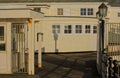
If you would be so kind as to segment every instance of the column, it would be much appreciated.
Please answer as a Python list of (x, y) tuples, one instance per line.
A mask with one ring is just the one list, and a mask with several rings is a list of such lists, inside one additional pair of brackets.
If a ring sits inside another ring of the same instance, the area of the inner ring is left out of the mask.
[(30, 75), (34, 75), (34, 45), (35, 47), (34, 42), (34, 24), (32, 18), (31, 20), (30, 18), (31, 22), (28, 22), (28, 74)]

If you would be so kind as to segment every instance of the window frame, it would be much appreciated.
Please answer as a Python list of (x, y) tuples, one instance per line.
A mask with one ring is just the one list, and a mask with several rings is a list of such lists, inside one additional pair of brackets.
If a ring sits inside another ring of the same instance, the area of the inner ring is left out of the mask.
[(64, 28), (64, 34), (72, 34), (72, 25), (68, 24), (70, 25), (65, 25)]
[(75, 25), (75, 33), (78, 34), (82, 34), (82, 27), (83, 29), (82, 25)]
[(60, 25), (58, 24), (53, 24), (52, 27), (52, 33), (55, 33), (60, 34)]
[(85, 25), (85, 32), (86, 34), (90, 34), (91, 32), (91, 25)]

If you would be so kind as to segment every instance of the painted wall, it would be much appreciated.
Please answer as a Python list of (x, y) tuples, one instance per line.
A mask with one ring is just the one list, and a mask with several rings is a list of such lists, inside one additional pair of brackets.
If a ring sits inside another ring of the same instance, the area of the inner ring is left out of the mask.
[[(98, 6), (102, 3), (95, 3), (97, 2), (90, 4), (92, 3), (84, 3), (45, 3), (49, 5), (49, 7), (33, 6), (34, 8), (37, 7), (41, 7), (41, 12), (45, 13), (44, 15), (49, 17), (45, 17), (41, 19), (40, 20), (40, 24), (37, 29), (38, 32), (42, 32), (43, 34), (43, 41), (41, 41), (41, 47), (43, 52), (55, 52), (55, 45), (54, 34), (52, 32), (52, 25), (60, 24), (60, 32), (62, 33), (58, 34), (57, 46), (57, 50), (58, 48), (59, 52), (72, 52), (89, 51), (96, 51), (97, 47), (96, 49), (97, 43), (96, 38), (97, 38), (96, 34), (92, 34), (93, 30), (92, 31), (93, 26), (97, 26), (98, 21), (97, 20), (95, 17), (96, 17), (96, 13), (98, 9)], [(80, 8), (93, 8), (93, 15), (91, 16), (81, 16), (80, 13)], [(73, 33), (71, 34), (64, 34), (64, 25), (72, 25), (72, 29)], [(51, 17), (54, 16), (60, 16), (58, 15), (57, 14), (57, 8), (63, 8), (65, 13), (66, 14), (62, 16), (68, 16), (66, 17)], [(79, 24), (77, 25), (83, 25), (83, 27), (82, 34), (76, 34), (75, 31), (75, 25)], [(85, 31), (85, 25), (91, 25), (91, 32), (90, 34), (86, 34)], [(32, 8), (32, 6), (29, 7)], [(70, 17), (71, 15), (72, 17), (72, 18)], [(38, 47), (39, 49), (39, 46)]]
[[(38, 29), (41, 29), (40, 33), (41, 31), (44, 35), (43, 36), (42, 48), (44, 48), (45, 52), (55, 52), (55, 45), (54, 34), (52, 32), (52, 25), (57, 24), (61, 25), (60, 26), (60, 33), (58, 35), (57, 46), (57, 50), (58, 48), (59, 52), (73, 52), (88, 51), (96, 51), (96, 46), (97, 46), (96, 44), (97, 40), (96, 42), (97, 35), (95, 34), (93, 34), (93, 26), (97, 26), (97, 21), (96, 19), (92, 19), (88, 18), (89, 19), (83, 18), (63, 18), (65, 19), (61, 18), (43, 18), (45, 19), (41, 19), (41, 23)], [(72, 25), (72, 33), (70, 34), (65, 34), (64, 31), (64, 26), (67, 25)], [(75, 25), (83, 25), (82, 33), (80, 34), (76, 34), (75, 31)], [(85, 25), (91, 25), (91, 32), (90, 34), (86, 34), (85, 31)], [(88, 21), (87, 23), (85, 22)]]
[(4, 26), (4, 37), (6, 39), (2, 42), (1, 40), (0, 43), (5, 43), (5, 49), (6, 47), (5, 51), (0, 51), (0, 62), (1, 60), (0, 67), (0, 71), (1, 69), (0, 73), (3, 74), (8, 74), (12, 73), (11, 67), (12, 69), (11, 62), (11, 26), (10, 28), (11, 23), (9, 22), (2, 22), (1, 20), (0, 25), (0, 26)]

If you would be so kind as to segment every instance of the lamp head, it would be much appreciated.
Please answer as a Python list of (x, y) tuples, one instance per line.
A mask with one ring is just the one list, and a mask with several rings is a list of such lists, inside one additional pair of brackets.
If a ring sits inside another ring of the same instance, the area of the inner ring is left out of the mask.
[(102, 17), (106, 17), (107, 15), (107, 13), (108, 7), (103, 3), (98, 7), (99, 11), (99, 16)]

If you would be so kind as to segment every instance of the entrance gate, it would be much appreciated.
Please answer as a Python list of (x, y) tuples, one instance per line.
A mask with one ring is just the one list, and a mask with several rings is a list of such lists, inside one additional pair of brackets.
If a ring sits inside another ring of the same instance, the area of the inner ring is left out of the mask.
[(106, 53), (114, 59), (112, 60), (116, 60), (120, 61), (120, 23), (108, 23), (106, 24), (105, 33), (105, 44), (107, 48), (107, 52), (109, 53)]
[(27, 40), (28, 42), (27, 37), (27, 25), (26, 27), (24, 23), (13, 23), (12, 26), (11, 31), (12, 29), (11, 33), (12, 31), (12, 38), (11, 36), (12, 40), (12, 67), (13, 73), (27, 73), (28, 67), (27, 69), (28, 65), (28, 55), (26, 50), (27, 48)]

